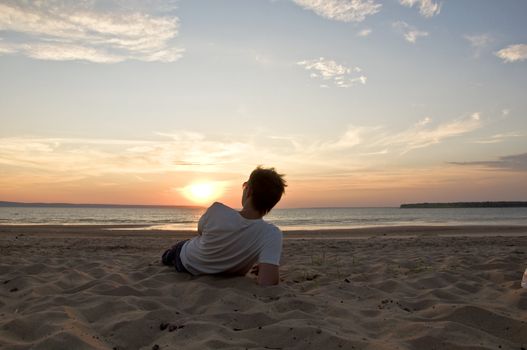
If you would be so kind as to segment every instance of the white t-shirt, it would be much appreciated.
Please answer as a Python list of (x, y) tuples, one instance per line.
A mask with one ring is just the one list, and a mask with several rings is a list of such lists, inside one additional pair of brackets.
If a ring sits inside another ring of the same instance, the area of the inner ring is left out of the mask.
[(257, 262), (279, 265), (282, 247), (282, 232), (276, 226), (261, 219), (246, 219), (237, 211), (219, 202), (215, 202), (203, 215), (198, 222), (198, 235), (183, 245), (180, 255), (181, 260), (186, 269), (194, 275), (222, 273), (223, 272), (237, 274), (246, 272)]

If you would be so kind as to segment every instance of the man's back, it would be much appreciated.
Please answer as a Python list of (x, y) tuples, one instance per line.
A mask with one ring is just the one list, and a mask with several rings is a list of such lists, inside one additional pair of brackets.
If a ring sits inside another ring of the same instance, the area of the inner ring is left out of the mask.
[(198, 223), (198, 231), (200, 235), (185, 243), (181, 251), (181, 260), (188, 271), (195, 275), (220, 273), (245, 274), (256, 262), (275, 265), (279, 266), (282, 247), (282, 232), (275, 226), (260, 219), (246, 219), (237, 211), (220, 203), (216, 202), (207, 210)]

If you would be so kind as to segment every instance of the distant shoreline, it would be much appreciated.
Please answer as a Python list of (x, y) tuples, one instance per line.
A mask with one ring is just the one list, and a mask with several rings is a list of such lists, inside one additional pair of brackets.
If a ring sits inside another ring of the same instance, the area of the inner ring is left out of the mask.
[(527, 201), (495, 201), (497, 202), (488, 201), (486, 202), (462, 202), (440, 203), (419, 203), (401, 204), (400, 207), (404, 209), (407, 208), (508, 208), (527, 207)]
[(168, 205), (137, 205), (129, 204), (131, 205), (123, 204), (86, 204), (64, 203), (34, 203), (16, 202), (0, 201), (0, 207), (36, 207), (59, 208), (147, 208), (158, 209), (162, 208), (173, 209), (202, 209), (205, 207), (199, 206)]

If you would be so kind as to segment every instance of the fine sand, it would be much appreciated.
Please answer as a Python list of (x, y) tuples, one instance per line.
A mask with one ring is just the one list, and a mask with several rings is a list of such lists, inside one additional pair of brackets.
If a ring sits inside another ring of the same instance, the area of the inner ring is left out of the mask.
[(0, 349), (347, 349), (527, 349), (527, 290), (520, 287), (523, 272), (527, 266), (527, 227), (395, 227), (319, 232), (294, 231), (285, 234), (280, 285), (263, 288), (256, 285), (253, 277), (192, 276), (178, 273), (160, 263), (160, 254), (178, 239), (192, 236), (193, 232), (130, 231), (130, 226), (111, 231), (101, 226), (0, 226)]

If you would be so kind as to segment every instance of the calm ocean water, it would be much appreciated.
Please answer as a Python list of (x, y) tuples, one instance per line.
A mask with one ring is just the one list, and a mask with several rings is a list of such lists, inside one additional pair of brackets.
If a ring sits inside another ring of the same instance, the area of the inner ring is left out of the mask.
[[(284, 229), (350, 228), (395, 225), (527, 225), (527, 208), (470, 208), (424, 209), (376, 208), (307, 208), (305, 209), (275, 209), (265, 219)], [(0, 207), (0, 224), (139, 224), (150, 225), (157, 228), (174, 229), (195, 229), (199, 218), (205, 209), (185, 208), (71, 208), (17, 207)]]

